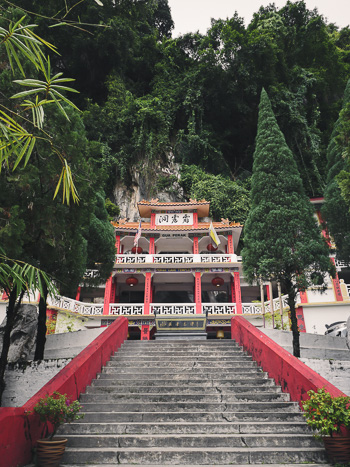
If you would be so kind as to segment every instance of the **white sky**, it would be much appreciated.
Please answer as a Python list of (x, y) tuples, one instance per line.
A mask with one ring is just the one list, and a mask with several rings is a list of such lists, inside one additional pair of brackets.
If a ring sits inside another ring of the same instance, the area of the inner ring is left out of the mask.
[[(173, 33), (173, 37), (190, 32), (196, 32), (198, 29), (201, 33), (205, 33), (210, 26), (210, 22), (211, 18), (218, 19), (225, 19), (232, 16), (236, 10), (239, 16), (244, 18), (246, 26), (252, 20), (253, 13), (257, 12), (261, 5), (266, 6), (271, 3), (275, 3), (278, 8), (285, 6), (287, 0), (276, 0), (274, 1), (256, 0), (174, 0), (168, 0), (175, 26)], [(307, 8), (311, 10), (317, 7), (320, 14), (327, 18), (328, 22), (334, 23), (341, 28), (350, 25), (350, 0), (305, 0)]]

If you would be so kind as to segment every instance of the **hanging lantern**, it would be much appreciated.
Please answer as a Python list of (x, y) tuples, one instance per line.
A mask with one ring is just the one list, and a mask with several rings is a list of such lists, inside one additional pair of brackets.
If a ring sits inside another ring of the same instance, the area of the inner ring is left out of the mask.
[(220, 330), (217, 330), (216, 338), (219, 339), (224, 339), (225, 335), (224, 337), (224, 332), (221, 328)]
[(134, 254), (138, 253), (136, 254), (140, 254), (144, 251), (143, 250), (141, 247), (137, 246), (138, 247), (134, 246), (131, 250), (132, 253)]
[(212, 279), (212, 284), (217, 287), (221, 287), (224, 283), (224, 279), (220, 277), (216, 277)]
[(130, 286), (131, 287), (132, 287), (138, 284), (138, 279), (132, 276), (126, 279), (126, 284)]
[(207, 246), (207, 250), (211, 252), (213, 252), (217, 251), (218, 247), (213, 245), (214, 244), (210, 243)]

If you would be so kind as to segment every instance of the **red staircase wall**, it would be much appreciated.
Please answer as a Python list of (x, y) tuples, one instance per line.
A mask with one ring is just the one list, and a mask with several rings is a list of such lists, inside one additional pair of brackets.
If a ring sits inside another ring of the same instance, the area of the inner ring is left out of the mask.
[(124, 317), (119, 317), (111, 325), (80, 353), (25, 404), (18, 408), (0, 408), (0, 466), (13, 467), (26, 465), (31, 461), (33, 448), (38, 440), (46, 435), (46, 428), (36, 414), (30, 413), (40, 398), (57, 391), (77, 399), (80, 395), (96, 376), (114, 353), (127, 338), (128, 328), (128, 319)]
[(308, 399), (307, 392), (310, 390), (316, 390), (323, 387), (334, 397), (346, 395), (325, 379), (287, 351), (242, 317), (234, 316), (231, 320), (231, 338), (241, 345), (253, 358), (263, 370), (267, 372), (269, 376), (275, 380), (276, 384), (281, 385), (282, 391), (290, 393), (291, 401), (297, 401), (301, 406), (301, 401)]

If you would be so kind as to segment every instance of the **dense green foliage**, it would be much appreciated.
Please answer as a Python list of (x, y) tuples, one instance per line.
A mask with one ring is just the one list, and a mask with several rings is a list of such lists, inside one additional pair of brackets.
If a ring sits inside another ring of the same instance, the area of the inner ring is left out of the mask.
[[(313, 196), (322, 194), (326, 176), (325, 150), (337, 115), (350, 68), (350, 33), (348, 27), (340, 31), (315, 10), (309, 11), (303, 1), (289, 2), (281, 10), (272, 5), (260, 8), (247, 28), (237, 13), (231, 18), (214, 20), (206, 35), (194, 33), (171, 39), (173, 25), (167, 0), (138, 1), (128, 0), (105, 0), (102, 7), (89, 0), (78, 3), (71, 1), (42, 2), (38, 0), (16, 0), (18, 6), (43, 15), (35, 18), (39, 25), (38, 32), (59, 47), (61, 57), (52, 57), (57, 69), (76, 79), (76, 86), (81, 92), (75, 100), (83, 110), (89, 139), (103, 143), (99, 159), (99, 168), (107, 173), (109, 179), (105, 188), (111, 199), (116, 176), (131, 186), (131, 170), (139, 170), (150, 196), (159, 172), (157, 168), (166, 154), (172, 150), (181, 164), (196, 164), (209, 173), (237, 179), (252, 167), (259, 95), (262, 87), (268, 91), (279, 125), (294, 156), (307, 194)], [(67, 25), (51, 28), (63, 15)], [(69, 26), (69, 21), (77, 21), (79, 25)]]
[(294, 355), (299, 357), (299, 337), (295, 312), (296, 294), (299, 289), (303, 290), (312, 284), (315, 274), (323, 284), (326, 273), (332, 272), (328, 248), (315, 221), (313, 209), (305, 193), (295, 160), (276, 121), (267, 93), (262, 90), (259, 111), (258, 129), (251, 185), (251, 208), (244, 228), (245, 244), (242, 253), (245, 276), (249, 281), (268, 280), (279, 281), (288, 295), (292, 324)]
[(222, 218), (232, 220), (244, 224), (248, 214), (250, 206), (249, 191), (240, 183), (234, 181), (221, 175), (208, 174), (203, 170), (193, 165), (189, 166), (184, 165), (182, 169), (181, 178), (181, 183), (188, 197), (199, 200), (204, 199), (210, 202), (210, 215), (213, 219), (218, 221)]
[[(343, 107), (333, 130), (327, 152), (328, 168), (327, 185), (324, 193), (325, 199), (325, 203), (322, 209), (322, 213), (327, 223), (328, 228), (335, 241), (337, 248), (337, 257), (342, 260), (346, 261), (350, 261), (350, 199), (348, 195), (350, 192), (347, 188), (347, 183), (349, 179), (350, 132), (350, 81), (349, 79), (344, 96)], [(339, 185), (340, 183), (342, 187), (342, 192)]]

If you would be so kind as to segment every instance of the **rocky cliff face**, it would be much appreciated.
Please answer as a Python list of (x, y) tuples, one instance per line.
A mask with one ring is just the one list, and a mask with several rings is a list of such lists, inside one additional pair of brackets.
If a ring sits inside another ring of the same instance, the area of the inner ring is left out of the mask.
[(157, 163), (147, 164), (145, 161), (142, 166), (132, 167), (130, 171), (132, 182), (129, 186), (122, 181), (117, 181), (114, 190), (114, 201), (120, 208), (120, 217), (129, 219), (131, 221), (139, 221), (139, 215), (136, 203), (144, 199), (158, 198), (162, 202), (170, 202), (183, 201), (184, 197), (183, 189), (179, 185), (180, 175), (180, 164), (176, 163), (173, 154), (169, 153), (165, 161), (160, 161)]

